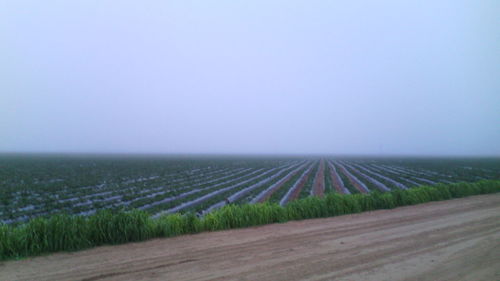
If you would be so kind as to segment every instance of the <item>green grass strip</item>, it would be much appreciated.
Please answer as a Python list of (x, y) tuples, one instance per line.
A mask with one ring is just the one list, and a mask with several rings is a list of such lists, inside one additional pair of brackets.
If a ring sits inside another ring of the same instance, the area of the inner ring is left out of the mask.
[(329, 193), (323, 198), (311, 197), (291, 202), (283, 207), (273, 203), (235, 205), (231, 204), (200, 218), (191, 213), (166, 215), (156, 219), (151, 218), (147, 212), (135, 210), (126, 212), (105, 210), (87, 217), (81, 216), (57, 215), (47, 218), (35, 218), (22, 225), (10, 225), (0, 224), (0, 260), (13, 259), (61, 251), (73, 251), (102, 245), (117, 244), (145, 240), (158, 237), (167, 237), (185, 234), (245, 227), (296, 220), (336, 216), (380, 209), (390, 209), (396, 207), (482, 194), (500, 192), (500, 180), (484, 180), (473, 183), (441, 184), (433, 186), (423, 186), (405, 190), (396, 190), (384, 193), (376, 192), (365, 194), (346, 195), (337, 193)]

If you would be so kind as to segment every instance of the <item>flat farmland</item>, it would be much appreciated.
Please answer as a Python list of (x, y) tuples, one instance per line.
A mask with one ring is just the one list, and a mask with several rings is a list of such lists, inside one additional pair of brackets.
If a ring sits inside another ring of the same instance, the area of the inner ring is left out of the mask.
[(7, 261), (0, 265), (0, 280), (51, 280), (274, 280), (460, 280), (483, 281), (497, 280), (500, 275), (500, 194), (490, 194), (377, 211), (327, 218), (289, 222), (284, 224), (274, 224), (237, 230), (210, 232), (122, 245), (100, 247), (75, 253), (62, 253), (16, 261)]
[(148, 213), (153, 217), (175, 213), (191, 213), (202, 216), (227, 204), (249, 204), (267, 202), (285, 205), (292, 201), (313, 196), (321, 197), (330, 193), (352, 194), (403, 190), (424, 185), (431, 186), (461, 182), (476, 182), (482, 180), (500, 180), (500, 158), (481, 159), (413, 158), (284, 157), (178, 157), (144, 156), (34, 155), (0, 155), (0, 222), (7, 224), (20, 224), (37, 217), (49, 217), (59, 213), (88, 216), (104, 209), (119, 211), (138, 209)]

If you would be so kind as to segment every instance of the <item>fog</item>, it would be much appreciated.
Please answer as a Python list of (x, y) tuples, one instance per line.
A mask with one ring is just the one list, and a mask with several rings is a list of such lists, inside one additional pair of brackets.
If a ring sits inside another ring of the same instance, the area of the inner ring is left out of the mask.
[(246, 154), (465, 155), (500, 156), (500, 1), (319, 1), (34, 1), (3, 1), (0, 10), (0, 152), (22, 152)]

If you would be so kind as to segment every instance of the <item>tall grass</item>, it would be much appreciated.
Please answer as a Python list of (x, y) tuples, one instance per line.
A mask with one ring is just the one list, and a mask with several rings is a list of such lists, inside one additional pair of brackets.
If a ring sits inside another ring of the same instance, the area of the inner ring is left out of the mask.
[(128, 212), (113, 211), (101, 211), (89, 217), (80, 216), (58, 215), (47, 218), (35, 218), (22, 225), (0, 225), (0, 260), (24, 257), (59, 251), (72, 251), (107, 244), (118, 244), (136, 241), (141, 241), (156, 237), (167, 237), (194, 233), (252, 226), (312, 218), (328, 217), (380, 209), (390, 209), (395, 207), (468, 196), (478, 194), (500, 192), (500, 181), (490, 180), (473, 183), (441, 184), (433, 186), (425, 186), (404, 190), (396, 190), (384, 193), (374, 192), (367, 194), (359, 194), (347, 195), (335, 193), (329, 193), (324, 198), (311, 197), (291, 202), (283, 207), (273, 203), (235, 205), (231, 204), (208, 214), (200, 218), (191, 213), (166, 215), (156, 219), (151, 218), (148, 213), (136, 210)]

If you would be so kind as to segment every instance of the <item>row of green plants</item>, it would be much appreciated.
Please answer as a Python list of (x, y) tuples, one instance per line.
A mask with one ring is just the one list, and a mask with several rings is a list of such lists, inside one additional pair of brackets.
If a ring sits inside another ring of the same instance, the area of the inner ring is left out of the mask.
[[(412, 186), (427, 185), (430, 183), (425, 181), (424, 181), (422, 176), (420, 176), (417, 174), (410, 174), (404, 173), (400, 171), (391, 169), (392, 173), (391, 174), (387, 174), (387, 172), (385, 175), (391, 178), (396, 179), (397, 177), (406, 179), (411, 181), (417, 183), (417, 185), (413, 184), (409, 185)], [(426, 177), (425, 179), (430, 180), (437, 182), (439, 182), (439, 179), (438, 179)], [(404, 182), (408, 183), (408, 180)]]
[[(488, 158), (440, 158), (428, 159), (424, 158), (420, 159), (399, 159), (400, 165), (410, 169), (419, 170), (424, 170), (437, 172), (441, 174), (450, 175), (454, 180), (463, 181), (475, 181), (479, 178), (500, 178), (500, 172), (498, 169), (498, 165), (499, 157), (490, 157)], [(394, 164), (394, 161), (386, 160), (383, 162)]]
[[(258, 177), (270, 170), (271, 168), (264, 170), (255, 170), (250, 173), (246, 173), (230, 179), (227, 179), (221, 182), (221, 185), (210, 185), (206, 186), (206, 189), (202, 188), (201, 187), (199, 191), (177, 199), (159, 204), (147, 209), (150, 214), (155, 214), (160, 212), (166, 210), (173, 208), (184, 203), (192, 201), (198, 199), (198, 198), (214, 192), (224, 188), (232, 186), (240, 183), (246, 180), (249, 180), (253, 178)], [(225, 197), (221, 197), (220, 200), (224, 200)]]
[[(376, 172), (370, 167), (369, 167), (362, 165), (356, 167), (358, 170), (359, 171), (370, 177), (375, 180), (383, 184), (388, 188), (392, 190), (395, 189), (397, 189), (400, 188), (393, 183), (379, 176), (379, 175), (383, 175), (382, 173)], [(367, 169), (368, 171), (362, 169), (361, 167)], [(394, 180), (398, 182), (399, 180), (392, 178)]]
[[(184, 209), (181, 213), (193, 212), (194, 213), (201, 213), (205, 211), (212, 206), (224, 200), (237, 192), (260, 182), (268, 179), (273, 176), (278, 176), (270, 181), (260, 186), (248, 194), (247, 193), (246, 198), (251, 198), (259, 193), (263, 190), (281, 179), (289, 172), (297, 167), (296, 165), (292, 165), (287, 167), (271, 172), (273, 173), (263, 175), (234, 189), (231, 189), (225, 192), (219, 194), (205, 201), (190, 208)], [(241, 199), (230, 202), (233, 204), (239, 204), (239, 205), (247, 203), (248, 201), (240, 200), (246, 197), (242, 197)]]
[[(207, 193), (214, 189), (220, 188), (220, 184), (224, 183), (228, 184), (232, 182), (236, 182), (242, 178), (247, 177), (249, 173), (254, 172), (252, 171), (249, 172), (244, 170), (245, 171), (240, 171), (233, 174), (228, 177), (226, 176), (222, 176), (213, 180), (202, 182), (201, 181), (186, 188), (181, 188), (170, 190), (170, 186), (168, 191), (163, 194), (148, 198), (144, 198), (137, 200), (131, 204), (131, 208), (140, 208), (161, 201), (170, 197), (173, 197), (191, 191), (195, 190), (199, 190), (199, 192), (195, 192), (191, 197), (195, 196), (200, 196), (200, 194)], [(159, 205), (154, 205), (146, 208), (150, 213), (154, 213), (162, 210), (169, 207), (165, 206), (172, 206), (172, 204), (167, 204), (163, 203)], [(184, 197), (170, 202), (182, 202)], [(212, 186), (217, 186), (211, 189)]]
[(308, 165), (300, 170), (296, 173), (282, 185), (278, 189), (274, 191), (270, 197), (269, 196), (268, 202), (273, 203), (279, 203), (281, 199), (285, 196), (289, 189), (293, 187), (296, 182), (300, 179), (302, 175), (308, 168)]
[[(145, 195), (144, 191), (166, 185), (170, 191), (204, 183), (210, 178), (222, 175), (217, 173), (236, 169), (263, 168), (274, 167), (298, 159), (288, 158), (274, 158), (206, 157), (143, 156), (111, 155), (107, 156), (89, 155), (0, 155), (0, 220), (23, 220), (27, 217), (34, 217), (46, 215), (56, 210), (71, 213), (76, 213), (95, 210), (103, 207), (112, 208), (134, 204), (131, 208), (139, 208), (141, 202), (125, 202)], [(100, 202), (100, 196), (93, 196), (103, 192), (108, 192), (105, 197), (106, 201)], [(30, 204), (36, 208), (26, 209)], [(112, 200), (107, 200), (114, 196), (118, 197)]]
[[(379, 165), (397, 166), (418, 172), (419, 171), (432, 171), (444, 175), (449, 175), (453, 180), (471, 182), (483, 179), (496, 179), (500, 178), (500, 170), (498, 170), (499, 158), (497, 157), (479, 158), (461, 158), (453, 158), (381, 158), (359, 159), (344, 159), (359, 164), (364, 164), (369, 163)], [(429, 179), (438, 181), (441, 177), (435, 176)]]
[(328, 163), (325, 163), (324, 174), (325, 189), (325, 193), (331, 192), (335, 191), (333, 185), (331, 178), (331, 172)]
[(317, 171), (318, 173), (320, 163), (318, 162), (317, 162), (314, 167), (309, 173), (307, 176), (307, 179), (304, 185), (300, 191), (298, 197), (300, 199), (308, 197), (311, 193), (311, 189), (312, 189), (314, 185), (314, 181), (316, 176)]
[(336, 171), (345, 187), (348, 189), (351, 194), (355, 194), (360, 193), (358, 189), (355, 187), (354, 186), (349, 179), (344, 173), (337, 165), (336, 167)]
[(485, 180), (480, 182), (416, 187), (408, 190), (397, 189), (391, 192), (347, 195), (332, 192), (322, 198), (310, 197), (291, 202), (283, 207), (273, 203), (235, 205), (231, 204), (208, 214), (202, 217), (198, 217), (192, 213), (167, 215), (154, 219), (146, 212), (136, 210), (124, 212), (104, 210), (90, 216), (57, 215), (47, 218), (35, 218), (22, 225), (0, 225), (0, 259), (4, 260), (61, 251), (73, 251), (103, 245), (141, 241), (157, 237), (167, 237), (185, 234), (245, 227), (296, 220), (335, 216), (379, 209), (390, 209), (395, 207), (468, 196), (473, 195), (500, 192), (500, 180)]
[[(411, 177), (402, 173), (390, 173), (385, 170), (378, 167), (370, 166), (366, 165), (365, 168), (367, 168), (383, 176), (385, 176), (403, 184), (408, 187), (414, 187), (420, 185), (417, 180), (412, 179)], [(377, 177), (377, 179), (381, 179), (383, 178)], [(390, 189), (394, 188), (392, 185)], [(383, 183), (384, 183), (388, 181), (384, 181)], [(421, 184), (425, 185), (424, 183)]]
[(360, 173), (358, 169), (354, 170), (352, 166), (344, 165), (345, 169), (348, 171), (368, 188), (368, 190), (373, 191), (379, 191), (380, 189), (372, 182), (362, 175)]
[(272, 185), (275, 184), (280, 181), (284, 178), (291, 172), (299, 167), (301, 165), (297, 165), (295, 166), (291, 166), (291, 167), (280, 171), (281, 174), (278, 176), (255, 189), (249, 192), (239, 199), (238, 199), (231, 203), (240, 204), (245, 204), (250, 202), (250, 201)]
[[(25, 216), (31, 218), (50, 215), (54, 213), (66, 213), (75, 214), (102, 209), (120, 209), (124, 208), (129, 209), (139, 208), (146, 205), (162, 200), (166, 198), (175, 196), (192, 189), (202, 188), (232, 179), (238, 180), (249, 172), (237, 172), (227, 178), (228, 170), (218, 170), (208, 176), (204, 175), (200, 175), (194, 180), (186, 180), (177, 182), (174, 184), (168, 184), (164, 182), (160, 185), (157, 181), (150, 181), (146, 184), (153, 186), (158, 190), (158, 185), (163, 186), (168, 186), (168, 190), (153, 197), (147, 197), (149, 187), (138, 185), (135, 187), (133, 183), (112, 189), (108, 185), (106, 188), (107, 196), (94, 196), (91, 198), (81, 197), (71, 201), (59, 201), (53, 197), (49, 197), (45, 194), (27, 200), (36, 207), (29, 210), (23, 211), (9, 204), (0, 204), (0, 219), (17, 219)], [(93, 189), (88, 189), (86, 195), (92, 195)], [(78, 203), (84, 203), (88, 201), (90, 203), (78, 205)], [(130, 198), (137, 198), (140, 200), (130, 200)], [(124, 197), (125, 194), (129, 202)], [(214, 179), (216, 181), (208, 181)], [(29, 205), (27, 203), (21, 205)]]
[[(407, 166), (406, 164), (400, 165), (396, 165), (397, 167), (392, 166), (393, 169), (397, 168), (399, 174), (405, 175), (417, 182), (424, 184), (429, 184), (424, 180), (430, 180), (434, 182), (439, 182), (446, 183), (451, 181), (456, 182), (465, 181), (467, 182), (476, 181), (479, 179), (461, 177), (459, 174), (460, 170), (463, 170), (463, 167), (456, 167), (452, 170), (442, 173), (442, 170), (437, 167), (433, 166), (419, 167), (415, 167)], [(442, 160), (436, 159), (433, 161), (440, 164)], [(479, 172), (479, 169), (475, 169), (476, 172)], [(399, 172), (403, 171), (403, 173)]]
[[(29, 191), (25, 190), (20, 194), (24, 195), (16, 203), (12, 198), (12, 192), (5, 191), (6, 195), (11, 195), (3, 197), (0, 194), (1, 203), (0, 207), (4, 207), (5, 211), (1, 218), (6, 218), (11, 219), (24, 216), (33, 217), (39, 216), (53, 212), (55, 210), (65, 211), (71, 213), (76, 213), (103, 208), (102, 205), (111, 207), (116, 204), (120, 206), (121, 200), (119, 199), (107, 200), (117, 195), (135, 198), (142, 196), (142, 192), (147, 191), (149, 185), (155, 187), (168, 185), (170, 192), (174, 192), (176, 188), (184, 187), (194, 180), (195, 176), (187, 180), (180, 173), (174, 184), (170, 184), (161, 178), (144, 182), (134, 183), (134, 182), (126, 184), (110, 183), (105, 185), (105, 190), (106, 196), (99, 196), (94, 187), (88, 188), (84, 187), (80, 188), (61, 188), (51, 193), (47, 192), (41, 192), (36, 185)], [(25, 211), (20, 209), (28, 204), (36, 206), (35, 208)], [(199, 182), (207, 182), (206, 177), (202, 174)], [(91, 203), (80, 205), (77, 203), (84, 203), (90, 200)], [(220, 173), (225, 170), (215, 170)], [(179, 181), (179, 179), (184, 179), (184, 181)], [(99, 201), (104, 201), (104, 203), (99, 203)]]

